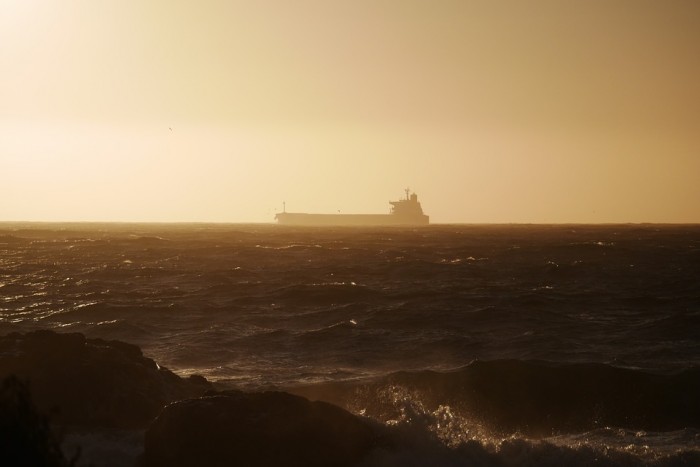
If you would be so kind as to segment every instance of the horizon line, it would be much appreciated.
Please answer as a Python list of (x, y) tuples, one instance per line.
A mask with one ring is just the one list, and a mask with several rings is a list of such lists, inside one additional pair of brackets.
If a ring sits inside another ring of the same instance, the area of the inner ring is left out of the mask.
[(595, 222), (570, 221), (556, 222), (522, 222), (518, 221), (510, 222), (506, 221), (492, 222), (432, 222), (426, 225), (389, 225), (383, 226), (369, 225), (345, 226), (341, 225), (313, 226), (293, 226), (281, 225), (273, 221), (266, 222), (246, 221), (148, 221), (122, 220), (0, 220), (0, 225), (5, 224), (101, 224), (123, 225), (127, 224), (132, 225), (136, 224), (151, 225), (264, 225), (299, 228), (339, 228), (347, 227), (354, 228), (374, 228), (378, 227), (401, 228), (424, 228), (432, 226), (471, 225), (475, 226), (484, 225), (502, 226), (507, 225), (513, 226), (522, 225), (559, 225), (563, 226), (570, 225), (685, 225), (700, 225), (700, 221), (684, 222), (680, 221), (666, 222), (642, 221), (617, 221)]

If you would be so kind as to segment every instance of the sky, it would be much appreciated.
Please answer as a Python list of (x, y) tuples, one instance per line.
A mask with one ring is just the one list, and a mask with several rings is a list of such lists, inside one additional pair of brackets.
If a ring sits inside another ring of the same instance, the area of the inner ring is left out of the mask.
[(700, 222), (700, 3), (696, 0), (436, 0), (199, 0), (0, 0), (0, 221), (272, 222), (277, 211), (312, 212), (385, 213), (406, 187), (416, 192), (432, 223), (519, 223)]

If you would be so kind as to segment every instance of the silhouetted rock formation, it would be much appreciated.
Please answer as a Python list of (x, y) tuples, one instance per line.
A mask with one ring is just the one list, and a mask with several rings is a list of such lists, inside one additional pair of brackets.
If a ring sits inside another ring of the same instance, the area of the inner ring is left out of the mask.
[(147, 467), (224, 466), (238, 465), (254, 466), (347, 466), (355, 464), (369, 453), (380, 439), (370, 424), (340, 408), (324, 402), (311, 402), (304, 398), (281, 392), (247, 393), (228, 391), (200, 398), (176, 402), (166, 407), (146, 432), (144, 462)]
[(35, 402), (41, 411), (57, 410), (54, 420), (62, 424), (89, 427), (137, 428), (145, 426), (157, 416), (163, 406), (172, 401), (201, 395), (212, 387), (203, 377), (181, 378), (165, 368), (160, 367), (151, 359), (144, 357), (139, 347), (121, 342), (98, 339), (87, 339), (81, 334), (60, 334), (49, 331), (37, 331), (22, 335), (15, 333), (0, 337), (0, 379), (12, 374), (28, 381)]
[(70, 462), (65, 459), (60, 449), (60, 443), (58, 437), (51, 431), (48, 418), (37, 410), (31, 398), (30, 393), (27, 386), (14, 376), (6, 377), (0, 386), (0, 465), (11, 466), (34, 466), (57, 467), (71, 466), (75, 464), (75, 460)]

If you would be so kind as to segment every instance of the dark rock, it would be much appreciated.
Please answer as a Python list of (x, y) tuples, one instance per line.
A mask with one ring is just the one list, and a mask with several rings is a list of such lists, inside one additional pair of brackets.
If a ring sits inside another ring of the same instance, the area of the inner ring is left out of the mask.
[(8, 466), (29, 466), (66, 467), (75, 465), (75, 459), (67, 461), (60, 449), (60, 440), (51, 429), (48, 417), (38, 411), (34, 405), (27, 386), (13, 375), (6, 378), (0, 384), (0, 464)]
[(144, 466), (148, 467), (223, 466), (353, 466), (379, 444), (380, 437), (370, 423), (326, 402), (312, 402), (304, 398), (281, 392), (247, 393), (228, 391), (204, 397), (176, 402), (166, 407), (146, 432), (145, 439)]
[(29, 382), (33, 398), (39, 409), (43, 411), (54, 411), (53, 420), (60, 424), (88, 427), (133, 428), (145, 427), (167, 403), (189, 397), (197, 397), (212, 387), (204, 378), (182, 379), (168, 370), (161, 368), (151, 359), (144, 357), (137, 346), (116, 341), (107, 341), (100, 339), (87, 339), (81, 334), (60, 334), (49, 331), (37, 331), (22, 335), (15, 333), (0, 337), (0, 379), (12, 374)]

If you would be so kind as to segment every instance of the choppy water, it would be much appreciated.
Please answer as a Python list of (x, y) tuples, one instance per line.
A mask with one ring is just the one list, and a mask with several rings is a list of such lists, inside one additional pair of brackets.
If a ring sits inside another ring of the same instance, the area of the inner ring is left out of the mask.
[[(135, 343), (162, 365), (184, 374), (196, 372), (225, 385), (250, 389), (276, 387), (311, 392), (322, 388), (350, 409), (392, 424), (421, 424), (449, 446), (462, 446), (442, 461), (446, 465), (458, 464), (473, 441), (489, 447), (494, 455), (516, 451), (544, 449), (532, 439), (545, 437), (548, 450), (563, 446), (586, 462), (603, 452), (622, 453), (610, 465), (658, 460), (663, 456), (700, 450), (698, 427), (684, 426), (681, 414), (658, 430), (640, 430), (642, 422), (631, 420), (618, 426), (554, 425), (527, 434), (519, 424), (495, 423), (496, 412), (476, 415), (464, 391), (477, 372), (496, 386), (515, 373), (558, 384), (556, 371), (566, 371), (570, 381), (610, 380), (612, 392), (633, 396), (639, 384), (635, 376), (606, 380), (608, 366), (630, 370), (631, 375), (655, 374), (671, 389), (697, 384), (700, 361), (700, 226), (619, 225), (601, 226), (431, 226), (424, 228), (295, 228), (270, 225), (181, 225), (0, 224), (0, 333), (46, 328)], [(513, 397), (513, 407), (526, 406), (529, 395), (525, 387)], [(541, 359), (550, 370), (541, 375), (528, 362)], [(580, 402), (572, 401), (566, 410), (574, 411)], [(640, 401), (639, 413), (648, 411)]]

